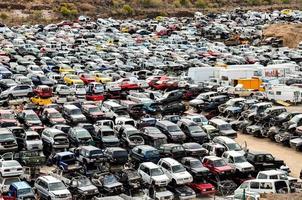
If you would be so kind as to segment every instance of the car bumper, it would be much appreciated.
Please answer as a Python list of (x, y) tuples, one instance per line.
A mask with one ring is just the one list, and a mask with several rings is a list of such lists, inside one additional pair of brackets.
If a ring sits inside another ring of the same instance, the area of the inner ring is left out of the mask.
[(189, 196), (179, 196), (179, 199), (182, 200), (195, 199), (196, 197), (196, 195), (191, 195)]

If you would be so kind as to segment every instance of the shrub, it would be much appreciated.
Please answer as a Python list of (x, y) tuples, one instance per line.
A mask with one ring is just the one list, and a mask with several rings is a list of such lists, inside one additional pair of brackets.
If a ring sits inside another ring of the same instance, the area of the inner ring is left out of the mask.
[(206, 2), (203, 0), (197, 0), (195, 3), (195, 7), (200, 8), (206, 8), (207, 6)]
[(123, 6), (122, 9), (123, 14), (128, 15), (133, 15), (134, 14), (134, 10), (133, 9), (130, 5), (127, 4)]
[(179, 8), (182, 6), (179, 0), (175, 0), (173, 3), (174, 7)]
[(1, 13), (0, 16), (1, 19), (4, 20), (8, 19), (8, 15), (5, 13)]
[(141, 0), (140, 2), (143, 7), (148, 8), (156, 8), (161, 7), (164, 3), (163, 4), (162, 0)]
[(290, 2), (290, 0), (281, 0), (283, 4), (289, 4)]
[(112, 1), (113, 7), (118, 8), (123, 7), (121, 6), (125, 5), (125, 1), (121, 0), (114, 0)]
[(180, 4), (184, 7), (191, 7), (192, 5), (190, 1), (191, 0), (180, 0)]
[(95, 10), (95, 6), (92, 5), (88, 3), (81, 3), (83, 4), (79, 4), (79, 9), (83, 11), (92, 12)]
[(59, 9), (59, 11), (63, 16), (68, 17), (73, 17), (79, 14), (78, 13), (78, 12), (74, 4), (70, 3), (63, 3)]

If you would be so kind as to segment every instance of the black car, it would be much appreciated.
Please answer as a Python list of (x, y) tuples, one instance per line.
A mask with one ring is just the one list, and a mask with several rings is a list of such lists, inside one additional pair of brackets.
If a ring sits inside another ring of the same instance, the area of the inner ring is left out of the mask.
[(104, 154), (107, 158), (109, 162), (109, 163), (114, 164), (124, 164), (128, 162), (128, 154), (127, 150), (119, 147), (109, 147), (104, 150)]
[(202, 111), (209, 112), (215, 110), (217, 110), (219, 105), (223, 104), (230, 98), (226, 95), (219, 95), (217, 96), (212, 97), (208, 100), (210, 101), (205, 102), (202, 108), (204, 110)]
[(247, 155), (247, 161), (251, 163), (255, 168), (255, 172), (257, 173), (260, 171), (268, 170), (273, 169), (280, 169), (281, 166), (285, 166), (285, 164), (283, 160), (278, 160), (273, 157), (270, 153), (258, 152), (249, 152)]
[(188, 156), (196, 157), (200, 158), (206, 156), (208, 153), (207, 149), (203, 148), (199, 143), (193, 142), (189, 142), (191, 143), (185, 143), (181, 145), (184, 147), (187, 157)]
[(54, 84), (54, 82), (49, 79), (44, 75), (36, 74), (35, 74), (31, 76), (31, 79), (33, 83), (35, 86), (42, 85), (46, 85), (50, 87), (52, 87)]
[(158, 103), (163, 104), (163, 105), (166, 104), (173, 102), (180, 102), (182, 100), (183, 94), (180, 90), (172, 90), (174, 91), (166, 92), (158, 101)]
[(186, 107), (185, 104), (184, 104), (180, 102), (175, 102), (173, 103), (165, 104), (161, 106), (160, 105), (161, 114), (164, 115), (181, 114), (186, 111)]
[(196, 177), (203, 176), (207, 176), (209, 173), (209, 169), (203, 166), (200, 160), (196, 158), (190, 157), (183, 157), (181, 160), (181, 162), (186, 169), (194, 178)]
[(158, 128), (149, 126), (142, 128), (140, 131), (143, 138), (144, 138), (145, 144), (152, 146), (159, 149), (160, 145), (168, 143), (167, 142), (167, 136), (161, 132)]
[(164, 144), (159, 147), (160, 156), (163, 157), (171, 157), (177, 159), (181, 158), (185, 156), (186, 156), (186, 152), (182, 145), (181, 144), (167, 143), (169, 144)]
[(174, 194), (174, 199), (176, 199), (180, 200), (185, 198), (188, 199), (195, 199), (196, 195), (195, 191), (191, 188), (190, 187), (185, 185), (181, 186), (170, 186), (170, 185), (166, 188)]

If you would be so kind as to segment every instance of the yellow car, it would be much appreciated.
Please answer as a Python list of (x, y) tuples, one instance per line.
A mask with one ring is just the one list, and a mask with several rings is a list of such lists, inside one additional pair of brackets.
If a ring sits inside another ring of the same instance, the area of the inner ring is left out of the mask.
[(96, 82), (105, 83), (113, 81), (112, 80), (112, 78), (101, 73), (96, 73), (94, 74)]
[(44, 98), (36, 97), (32, 97), (31, 99), (32, 103), (37, 104), (35, 105), (43, 106), (47, 105), (52, 104), (52, 99), (50, 98)]
[(82, 84), (83, 86), (84, 82), (76, 75), (70, 74), (66, 74), (64, 77), (64, 83), (65, 81), (66, 85), (70, 85), (68, 86), (76, 84)]
[(69, 66), (67, 65), (62, 65), (60, 66), (59, 67), (59, 71), (61, 74), (72, 73), (72, 74), (76, 71)]

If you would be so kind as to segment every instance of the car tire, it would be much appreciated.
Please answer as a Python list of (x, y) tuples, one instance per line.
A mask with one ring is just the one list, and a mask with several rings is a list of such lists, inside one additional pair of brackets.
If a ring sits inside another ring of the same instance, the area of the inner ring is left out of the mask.
[(174, 179), (173, 178), (171, 182), (173, 186), (176, 186), (177, 184), (176, 180)]
[(13, 100), (13, 98), (14, 98), (12, 94), (9, 94), (8, 97), (9, 100)]

